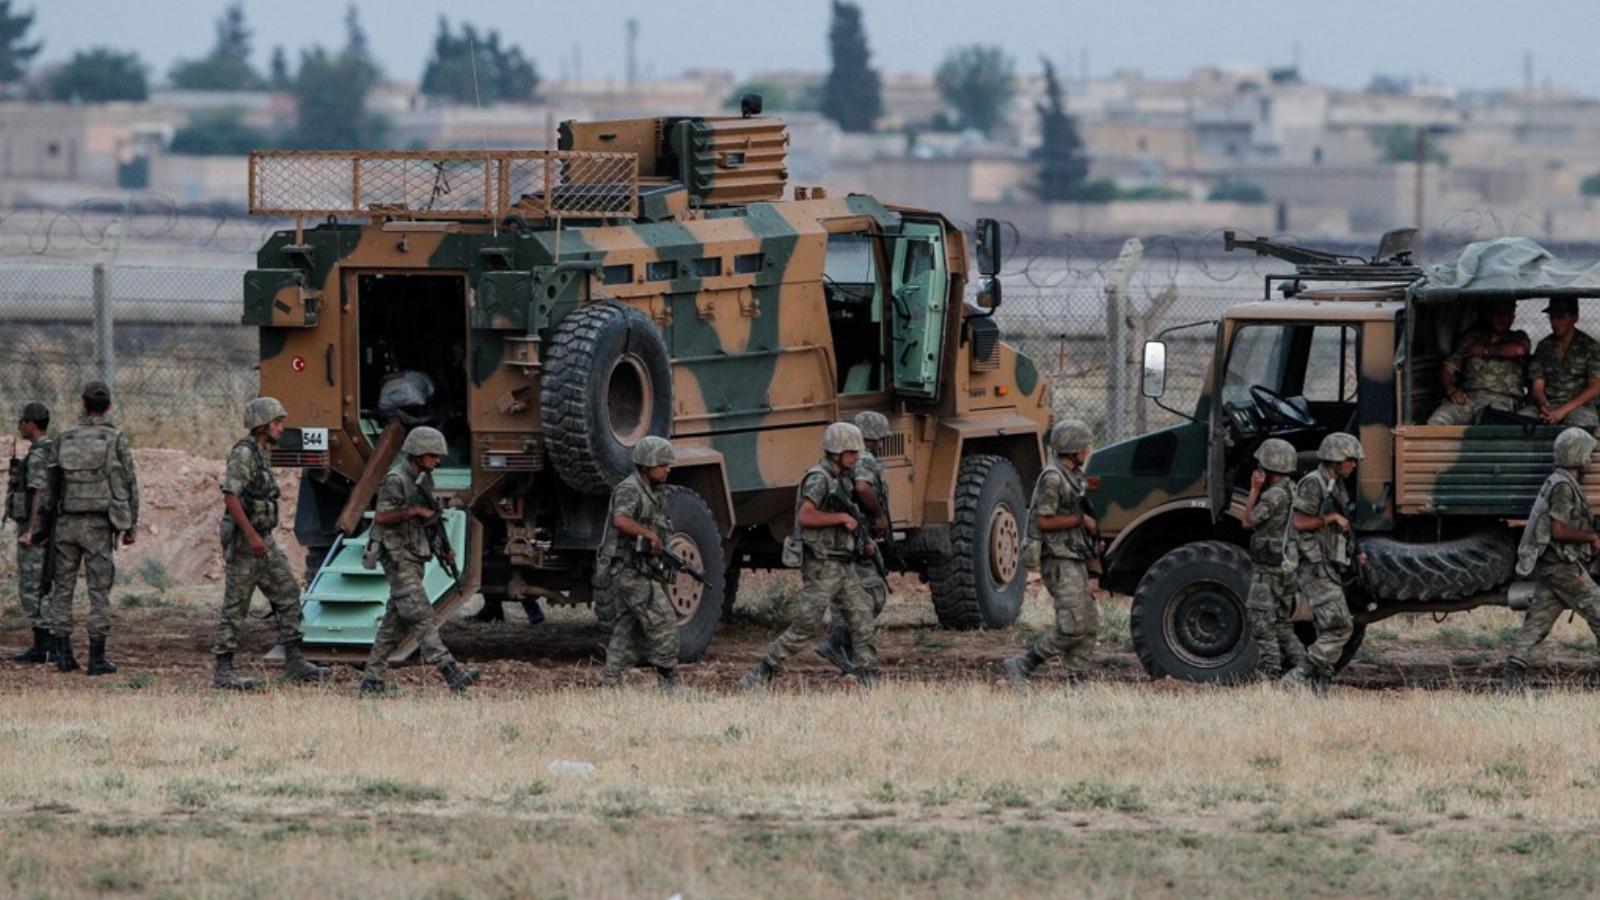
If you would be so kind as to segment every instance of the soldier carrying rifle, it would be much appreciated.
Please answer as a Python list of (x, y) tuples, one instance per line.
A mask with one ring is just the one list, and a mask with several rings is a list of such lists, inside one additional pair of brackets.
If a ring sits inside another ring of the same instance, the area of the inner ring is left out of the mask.
[(18, 594), (22, 609), (32, 627), (33, 645), (11, 658), (16, 662), (41, 663), (53, 661), (54, 643), (50, 635), (48, 599), (42, 584), (48, 546), (49, 488), (49, 460), (53, 441), (47, 436), (50, 420), (49, 408), (38, 402), (30, 402), (23, 408), (18, 421), (18, 435), (31, 443), (26, 456), (20, 459), (13, 456), (9, 471), (6, 516), (17, 525)]

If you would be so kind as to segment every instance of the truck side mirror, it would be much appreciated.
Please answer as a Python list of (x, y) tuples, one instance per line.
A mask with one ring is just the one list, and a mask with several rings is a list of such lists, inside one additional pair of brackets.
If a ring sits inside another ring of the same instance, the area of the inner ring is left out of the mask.
[(1166, 368), (1165, 361), (1165, 343), (1158, 341), (1149, 341), (1144, 343), (1141, 386), (1142, 396), (1150, 398), (1160, 398), (1164, 393)]
[(1001, 245), (1000, 222), (991, 218), (979, 218), (976, 224), (976, 253), (978, 269), (981, 275), (991, 277), (999, 274), (1001, 267)]
[(977, 307), (991, 312), (999, 307), (1002, 301), (1002, 290), (1001, 283), (998, 279), (990, 277), (984, 277), (979, 285), (976, 300)]

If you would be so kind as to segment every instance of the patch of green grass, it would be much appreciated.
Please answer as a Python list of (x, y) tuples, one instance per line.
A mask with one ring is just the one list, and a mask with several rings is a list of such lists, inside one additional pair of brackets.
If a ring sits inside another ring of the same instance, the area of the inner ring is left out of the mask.
[(946, 649), (954, 645), (954, 641), (931, 627), (918, 627), (913, 630), (913, 641), (918, 648), (929, 651), (938, 651)]
[(138, 569), (138, 576), (141, 581), (161, 594), (165, 594), (176, 586), (176, 581), (168, 571), (163, 563), (152, 557), (147, 557), (142, 560)]
[(447, 791), (441, 787), (383, 778), (363, 778), (346, 794), (352, 799), (363, 802), (386, 803), (410, 803), (441, 802), (447, 799)]
[(168, 608), (174, 605), (170, 600), (158, 593), (140, 592), (129, 592), (121, 595), (117, 600), (120, 609), (145, 609)]
[(1107, 810), (1125, 813), (1137, 813), (1148, 809), (1141, 796), (1140, 788), (1136, 785), (1121, 786), (1097, 779), (1081, 781), (1064, 788), (1053, 805), (1057, 810)]
[(164, 790), (170, 801), (178, 808), (191, 811), (207, 808), (220, 798), (222, 791), (221, 787), (215, 783), (204, 779), (187, 777), (174, 779), (166, 784)]

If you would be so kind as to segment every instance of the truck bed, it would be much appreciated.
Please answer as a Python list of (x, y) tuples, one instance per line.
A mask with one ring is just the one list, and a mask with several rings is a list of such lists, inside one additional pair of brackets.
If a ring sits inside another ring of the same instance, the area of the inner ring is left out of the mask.
[[(1529, 429), (1517, 426), (1441, 426), (1413, 425), (1394, 428), (1396, 511), (1401, 514), (1442, 514), (1524, 518), (1528, 513), (1542, 483), (1553, 469), (1552, 454), (1553, 441), (1563, 428), (1552, 426)], [(1600, 465), (1592, 464), (1581, 480), (1590, 505), (1600, 508)]]

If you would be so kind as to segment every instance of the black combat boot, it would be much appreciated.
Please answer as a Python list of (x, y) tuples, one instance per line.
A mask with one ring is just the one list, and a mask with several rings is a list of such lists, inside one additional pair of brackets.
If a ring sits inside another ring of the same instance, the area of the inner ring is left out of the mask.
[(13, 656), (12, 660), (16, 662), (34, 664), (47, 662), (51, 660), (50, 645), (50, 635), (45, 629), (33, 628), (33, 644), (27, 649)]
[(107, 659), (105, 655), (105, 638), (90, 639), (90, 658), (86, 673), (89, 677), (116, 673), (118, 669), (116, 665)]
[(1331, 693), (1332, 681), (1332, 676), (1321, 673), (1317, 673), (1312, 676), (1310, 683), (1313, 694), (1319, 697), (1326, 697)]
[(80, 667), (73, 654), (70, 636), (60, 636), (54, 638), (56, 647), (55, 652), (55, 659), (57, 670), (63, 672), (77, 671)]
[(541, 606), (537, 600), (523, 600), (522, 605), (529, 625), (537, 625), (542, 624), (545, 620), (545, 615)]
[(1508, 659), (1505, 665), (1500, 689), (1502, 693), (1513, 694), (1526, 692), (1526, 664), (1519, 660)]
[(438, 670), (448, 687), (454, 692), (460, 693), (479, 680), (480, 674), (479, 670), (472, 668), (462, 668), (454, 660), (439, 665)]
[(664, 693), (671, 694), (676, 692), (679, 687), (679, 681), (676, 668), (668, 667), (657, 667), (658, 683), (658, 690)]
[(479, 611), (469, 618), (470, 621), (488, 623), (505, 621), (505, 615), (502, 601), (498, 599), (485, 598)]
[(838, 669), (844, 676), (856, 673), (856, 668), (846, 648), (848, 644), (848, 631), (843, 624), (838, 624), (831, 630), (826, 638), (815, 649), (816, 653)]
[(291, 641), (283, 644), (284, 654), (283, 672), (286, 677), (297, 683), (318, 683), (326, 681), (330, 675), (330, 670), (307, 661), (304, 656), (299, 641)]
[(359, 695), (366, 696), (386, 697), (390, 695), (390, 691), (384, 681), (364, 676), (359, 685)]
[(1008, 658), (1003, 662), (1003, 670), (1011, 687), (1018, 692), (1026, 692), (1033, 672), (1045, 661), (1034, 649), (1030, 648), (1025, 654), (1014, 657)]
[(771, 667), (764, 657), (738, 681), (737, 686), (740, 690), (747, 692), (755, 692), (770, 682), (775, 674), (775, 670)]
[(859, 668), (854, 672), (857, 683), (865, 690), (872, 690), (879, 686), (881, 682), (881, 677), (878, 669), (874, 668)]
[(256, 680), (242, 676), (235, 670), (233, 661), (234, 655), (230, 653), (216, 655), (214, 675), (212, 681), (212, 686), (216, 689), (246, 691), (256, 689), (259, 685)]

